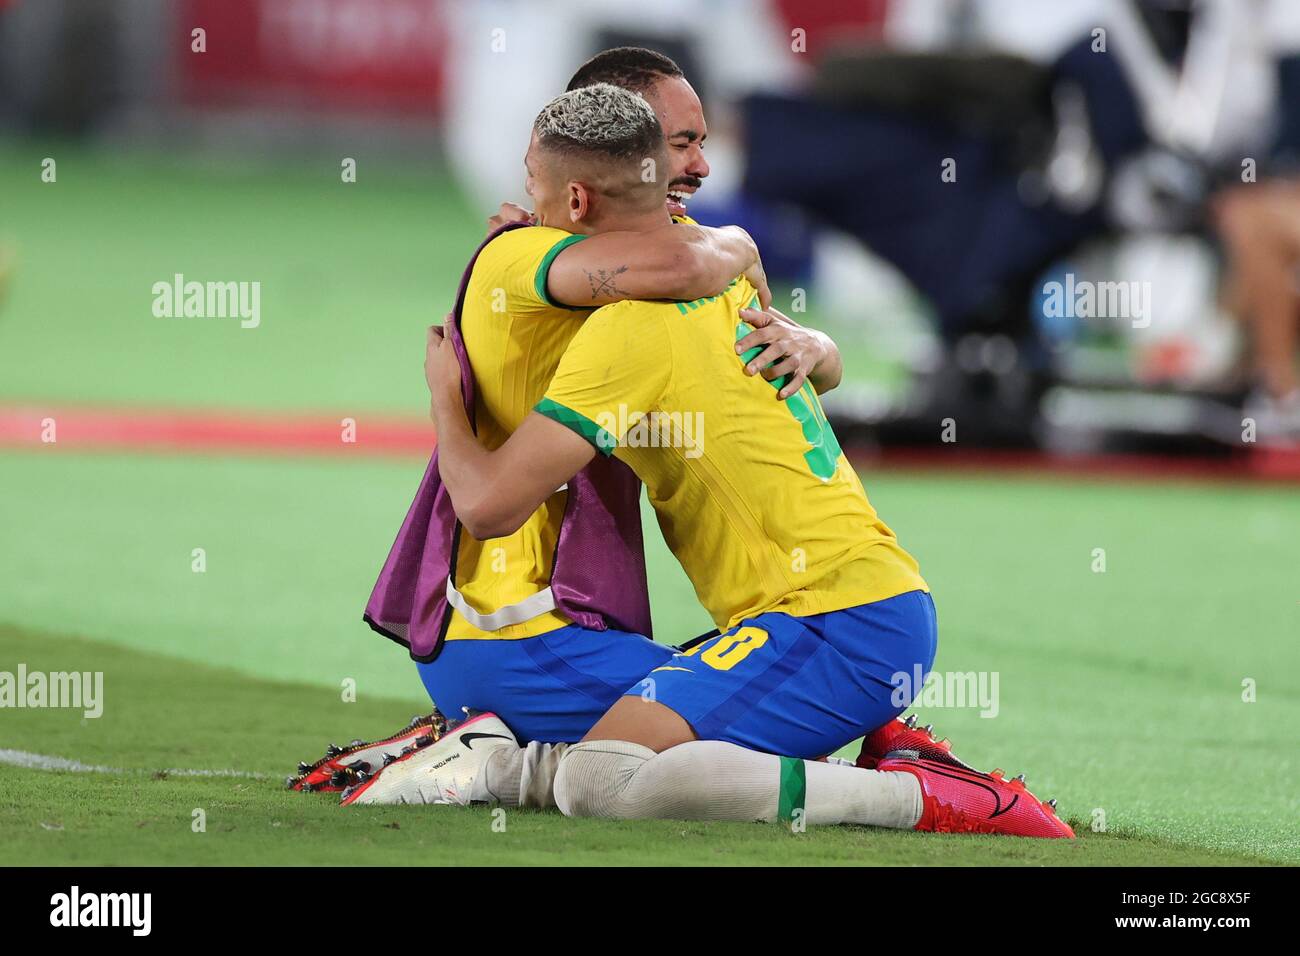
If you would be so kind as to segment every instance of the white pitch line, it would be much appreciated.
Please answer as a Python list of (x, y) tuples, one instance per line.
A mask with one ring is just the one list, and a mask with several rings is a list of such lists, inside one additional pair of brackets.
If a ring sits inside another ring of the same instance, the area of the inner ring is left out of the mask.
[(33, 769), (109, 773), (122, 772), (114, 768), (84, 764), (78, 761), (9, 749), (0, 749), (0, 762), (21, 767)]
[(0, 748), (0, 763), (21, 767), (41, 770), (119, 774), (132, 773), (153, 773), (160, 772), (168, 776), (189, 777), (224, 777), (254, 779), (266, 779), (266, 774), (226, 769), (186, 769), (170, 768), (157, 771), (141, 768), (127, 769), (85, 764), (75, 760), (11, 749)]

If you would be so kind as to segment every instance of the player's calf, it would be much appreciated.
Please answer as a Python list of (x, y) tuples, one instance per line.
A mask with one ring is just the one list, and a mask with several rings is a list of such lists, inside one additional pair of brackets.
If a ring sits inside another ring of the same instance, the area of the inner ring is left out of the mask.
[(859, 770), (855, 767), (775, 756), (721, 741), (697, 740), (676, 745), (660, 753), (631, 741), (585, 741), (568, 748), (555, 780), (555, 803), (565, 815), (625, 819), (677, 819), (759, 821), (798, 820), (809, 825), (848, 823), (910, 829), (922, 817), (921, 789), (910, 775)]

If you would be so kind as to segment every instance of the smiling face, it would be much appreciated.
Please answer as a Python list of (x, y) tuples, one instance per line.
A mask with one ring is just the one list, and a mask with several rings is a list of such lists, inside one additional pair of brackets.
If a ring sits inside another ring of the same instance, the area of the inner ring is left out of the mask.
[(699, 98), (685, 78), (664, 76), (658, 79), (642, 94), (654, 110), (664, 131), (668, 146), (669, 182), (668, 211), (673, 215), (686, 215), (688, 201), (709, 174), (710, 168), (702, 152), (707, 130)]

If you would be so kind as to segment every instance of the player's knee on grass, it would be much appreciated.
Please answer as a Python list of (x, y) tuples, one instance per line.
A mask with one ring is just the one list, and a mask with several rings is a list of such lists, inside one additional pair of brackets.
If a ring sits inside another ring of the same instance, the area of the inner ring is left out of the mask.
[(602, 740), (575, 744), (571, 746), (560, 761), (554, 783), (554, 799), (560, 811), (567, 816), (617, 818), (628, 819), (645, 815), (632, 785), (637, 771), (650, 759), (656, 756), (653, 750), (637, 744), (621, 741)]
[(689, 741), (658, 753), (639, 744), (616, 740), (598, 740), (573, 745), (560, 762), (554, 788), (556, 804), (565, 815), (626, 819), (773, 820), (777, 818), (780, 783), (780, 758), (719, 741)]

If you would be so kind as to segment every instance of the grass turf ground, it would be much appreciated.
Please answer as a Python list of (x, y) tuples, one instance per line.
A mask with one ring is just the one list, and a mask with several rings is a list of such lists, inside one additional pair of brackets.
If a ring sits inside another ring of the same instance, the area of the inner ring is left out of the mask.
[[(77, 753), (83, 764), (110, 764), (120, 772), (61, 772), (6, 768), (0, 776), (0, 863), (153, 865), (158, 864), (360, 864), (375, 865), (556, 864), (895, 864), (1222, 865), (1264, 862), (1252, 853), (1219, 852), (1143, 835), (1138, 827), (1119, 826), (1104, 835), (1085, 831), (1075, 843), (980, 837), (949, 837), (858, 828), (814, 828), (799, 835), (781, 826), (663, 821), (576, 821), (551, 813), (507, 810), (503, 828), (487, 808), (338, 808), (336, 796), (292, 794), (279, 787), (278, 778), (298, 756), (315, 752), (324, 737), (345, 738), (360, 725), (389, 728), (402, 723), (410, 706), (383, 699), (335, 707), (330, 689), (253, 679), (233, 670), (190, 664), (92, 641), (0, 628), (0, 660), (24, 659), (31, 669), (55, 670), (72, 666), (106, 672), (110, 705), (101, 719), (83, 720), (78, 712), (16, 711), (6, 723), (6, 745)], [(179, 775), (178, 770), (237, 768), (266, 775), (263, 779)], [(196, 809), (204, 813), (203, 832), (193, 830)]]
[[(796, 835), (776, 826), (587, 822), (513, 811), (502, 835), (486, 813), (445, 809), (340, 810), (327, 799), (281, 792), (280, 777), (332, 739), (383, 734), (423, 707), (421, 687), (400, 650), (365, 630), (358, 613), (422, 470), (420, 461), (82, 455), (55, 445), (0, 454), (0, 670), (103, 670), (106, 714), (95, 721), (57, 710), (0, 710), (0, 747), (119, 768), (117, 773), (53, 772), (0, 765), (0, 863), (586, 862), (1195, 864), (1299, 861), (1297, 727), (1300, 723), (1295, 542), (1300, 538), (1300, 504), (1288, 489), (1150, 483), (1135, 485), (909, 473), (863, 474), (873, 501), (920, 559), (941, 611), (940, 669), (997, 671), (1001, 711), (987, 720), (971, 709), (922, 711), (974, 762), (1028, 773), (1030, 785), (1088, 832), (1072, 845), (830, 829)], [(422, 407), (418, 358), (423, 326), (439, 316), (480, 225), (451, 188), (432, 176), (389, 176), (372, 167), (355, 189), (339, 185), (335, 168), (199, 168), (53, 146), (0, 157), (6, 203), (0, 233), (18, 246), (18, 269), (0, 320), (0, 400), (337, 411), (358, 416)], [(153, 319), (149, 287), (177, 271), (190, 278), (263, 281), (263, 327), (247, 331), (226, 320)], [(672, 558), (653, 540), (650, 558), (658, 638), (676, 641), (709, 626)], [(246, 770), (264, 778), (154, 776), (163, 768)], [(36, 173), (43, 155), (59, 158), (59, 183), (41, 185)], [(190, 832), (192, 809), (208, 811), (207, 833)], [(1258, 680), (1258, 703), (1242, 703), (1241, 682)], [(358, 703), (340, 701), (343, 679), (356, 680)], [(206, 549), (207, 572), (190, 571), (194, 547)], [(1107, 572), (1092, 573), (1093, 548), (1106, 548)], [(1097, 809), (1105, 812), (1107, 833), (1087, 831)]]
[[(1056, 480), (866, 474), (873, 497), (921, 557), (941, 609), (940, 669), (998, 671), (1000, 713), (987, 720), (971, 709), (922, 710), (976, 763), (1026, 771), (1037, 794), (1058, 796), (1066, 816), (1086, 831), (1096, 809), (1104, 810), (1108, 832), (1055, 848), (1026, 841), (924, 840), (847, 828), (795, 836), (777, 827), (581, 823), (541, 814), (510, 814), (506, 837), (491, 830), (489, 816), (454, 809), (342, 812), (327, 799), (279, 792), (280, 777), (331, 740), (385, 733), (423, 705), (418, 684), (400, 649), (368, 633), (356, 618), (419, 467), (419, 462), (238, 460), (71, 454), (53, 451), (9, 455), (0, 524), (10, 530), (0, 567), (0, 605), (11, 623), (0, 638), (0, 670), (103, 670), (106, 714), (97, 720), (58, 710), (0, 710), (0, 747), (143, 772), (104, 774), (0, 769), (0, 855), (4, 862), (323, 862), (348, 859), (370, 862), (737, 862), (1176, 863), (1298, 861), (1295, 734), (1300, 708), (1293, 639), (1296, 605), (1285, 557), (1300, 528), (1300, 511), (1286, 490), (1151, 484), (1126, 489)], [(661, 640), (693, 633), (700, 625), (679, 571), (657, 543), (650, 555)], [(267, 779), (152, 778), (148, 772), (168, 768), (255, 771)], [(208, 809), (207, 843), (188, 831), (192, 808)], [(191, 546), (208, 548), (208, 571), (190, 571)], [(1107, 547), (1108, 572), (1090, 571), (1092, 547)], [(1241, 680), (1259, 681), (1259, 702), (1242, 703)], [(358, 702), (342, 703), (340, 682), (357, 680)], [(1205, 541), (1217, 541), (1213, 564), (1206, 560)], [(380, 829), (396, 820), (403, 841)]]
[[(268, 166), (167, 160), (151, 154), (116, 156), (55, 142), (0, 152), (0, 243), (13, 244), (16, 265), (7, 300), (0, 308), (0, 399), (321, 412), (355, 415), (367, 412), (409, 413), (427, 402), (419, 361), (427, 327), (450, 309), (463, 266), (482, 236), (487, 210), (472, 210), (441, 170), (386, 166), (363, 160), (357, 184), (339, 183), (337, 162), (287, 161)], [(177, 272), (194, 281), (258, 281), (261, 285), (261, 325), (242, 330), (237, 319), (157, 318), (151, 313), (154, 282), (170, 282)], [(846, 378), (885, 382), (897, 377), (897, 368), (880, 361), (857, 327), (835, 329), (849, 371)], [(58, 182), (41, 183), (39, 173), (44, 156), (57, 159)], [(800, 318), (816, 325), (815, 308)]]

